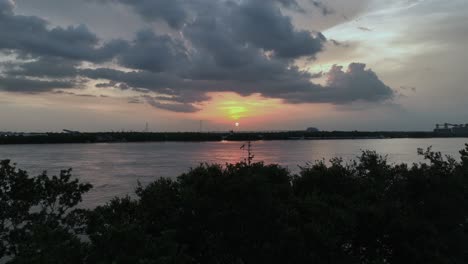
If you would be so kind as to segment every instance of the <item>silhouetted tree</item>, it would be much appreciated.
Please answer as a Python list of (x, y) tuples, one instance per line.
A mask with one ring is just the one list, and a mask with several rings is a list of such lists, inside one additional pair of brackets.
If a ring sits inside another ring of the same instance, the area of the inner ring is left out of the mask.
[(73, 209), (81, 200), (81, 195), (92, 187), (88, 184), (79, 184), (77, 180), (71, 180), (71, 170), (62, 170), (59, 176), (48, 177), (45, 172), (37, 177), (30, 177), (25, 171), (16, 169), (7, 159), (0, 162), (0, 257), (10, 258), (12, 263), (81, 263), (86, 249), (75, 234), (80, 225), (79, 210)]
[(70, 180), (70, 171), (63, 171), (60, 177), (49, 178), (44, 174), (36, 178), (27, 177), (26, 172), (14, 169), (7, 161), (1, 163), (1, 181), (2, 256), (9, 256), (12, 263), (240, 263), (468, 263), (468, 258), (468, 145), (461, 153), (461, 162), (429, 150), (419, 152), (428, 162), (420, 164), (389, 164), (386, 158), (367, 150), (355, 162), (345, 163), (339, 158), (332, 159), (329, 166), (321, 160), (302, 169), (298, 175), (292, 175), (288, 170), (277, 165), (243, 162), (223, 166), (202, 164), (174, 180), (161, 178), (145, 187), (138, 186), (135, 197), (116, 198), (106, 204), (89, 211), (72, 209), (90, 187)]

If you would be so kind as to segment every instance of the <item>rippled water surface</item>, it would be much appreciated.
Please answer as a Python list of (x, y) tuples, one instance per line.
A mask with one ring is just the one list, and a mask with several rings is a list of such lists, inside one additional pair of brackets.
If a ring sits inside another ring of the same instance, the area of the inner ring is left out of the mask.
[[(73, 174), (82, 181), (89, 182), (94, 185), (93, 190), (87, 194), (84, 200), (84, 206), (93, 206), (104, 203), (116, 195), (120, 196), (132, 193), (139, 181), (144, 184), (148, 183), (159, 177), (175, 177), (200, 163), (230, 163), (240, 161), (246, 157), (245, 151), (239, 148), (244, 142), (205, 142), (199, 143), (163, 142), (161, 143), (124, 143), (102, 144), (70, 144), (48, 145), (8, 145), (0, 146), (0, 159), (9, 159), (16, 163), (19, 168), (25, 169), (35, 175), (46, 169), (50, 174), (58, 174), (60, 169), (73, 168)], [(263, 161), (267, 163), (277, 163), (288, 167), (291, 171), (296, 172), (299, 166), (304, 166), (309, 162), (321, 159), (328, 160), (333, 157), (340, 156), (346, 161), (354, 158), (359, 155), (361, 150), (374, 150), (383, 155), (388, 155), (389, 161), (410, 163), (423, 161), (417, 154), (417, 148), (424, 148), (432, 146), (434, 150), (459, 158), (458, 151), (463, 148), (468, 139), (464, 138), (439, 138), (437, 139), (370, 139), (364, 140), (266, 141), (253, 142), (253, 152), (255, 156), (255, 161)]]

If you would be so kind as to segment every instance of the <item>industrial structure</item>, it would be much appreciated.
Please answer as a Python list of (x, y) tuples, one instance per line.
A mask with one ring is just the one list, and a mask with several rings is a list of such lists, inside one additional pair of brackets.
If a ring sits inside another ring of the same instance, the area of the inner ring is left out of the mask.
[(442, 124), (436, 124), (436, 128), (434, 129), (434, 133), (446, 135), (464, 136), (468, 136), (468, 124), (455, 124), (446, 123)]

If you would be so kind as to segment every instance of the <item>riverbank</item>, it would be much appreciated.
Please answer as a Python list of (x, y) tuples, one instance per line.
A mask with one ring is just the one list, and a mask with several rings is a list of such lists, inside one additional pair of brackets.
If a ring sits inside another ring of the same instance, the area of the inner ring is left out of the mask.
[(431, 132), (415, 131), (387, 132), (336, 131), (316, 132), (294, 131), (289, 131), (285, 132), (208, 132), (204, 133), (190, 132), (156, 132), (152, 133), (134, 132), (106, 132), (84, 133), (44, 133), (36, 134), (32, 133), (24, 134), (13, 134), (0, 136), (0, 145), (13, 144), (51, 144), (74, 143), (101, 143), (124, 142), (162, 142), (166, 141), (175, 142), (181, 142), (188, 141), (192, 142), (229, 141), (238, 141), (277, 140), (312, 140), (335, 139), (378, 139), (401, 138), (431, 138), (454, 137), (462, 137), (458, 136)]

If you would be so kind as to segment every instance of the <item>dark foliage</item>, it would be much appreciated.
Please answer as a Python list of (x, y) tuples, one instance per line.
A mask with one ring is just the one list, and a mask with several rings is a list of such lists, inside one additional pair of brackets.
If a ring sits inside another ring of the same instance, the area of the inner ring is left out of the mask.
[(293, 175), (281, 166), (242, 162), (225, 165), (201, 165), (180, 176), (176, 180), (160, 179), (145, 187), (138, 187), (135, 200), (129, 197), (116, 198), (105, 205), (89, 211), (77, 210), (67, 211), (75, 206), (90, 187), (70, 180), (70, 171), (63, 171), (60, 177), (49, 178), (45, 174), (31, 179), (24, 171), (14, 169), (7, 161), (2, 162), (0, 171), (1, 241), (0, 256), (8, 256), (9, 263), (230, 263), (459, 263), (468, 263), (468, 144), (459, 162), (430, 150), (419, 152), (428, 160), (427, 164), (388, 164), (385, 158), (369, 151), (363, 152), (358, 161), (346, 164), (340, 159), (333, 159), (330, 166), (321, 161), (301, 169), (300, 175)]
[(37, 177), (30, 177), (25, 171), (16, 169), (7, 159), (0, 162), (0, 257), (12, 258), (11, 263), (80, 263), (86, 252), (84, 247), (77, 235), (76, 230), (79, 226), (78, 216), (80, 210), (73, 209), (81, 200), (81, 195), (91, 189), (90, 184), (81, 184), (76, 180), (71, 180), (71, 170), (61, 171), (59, 176), (48, 177), (45, 172)]

